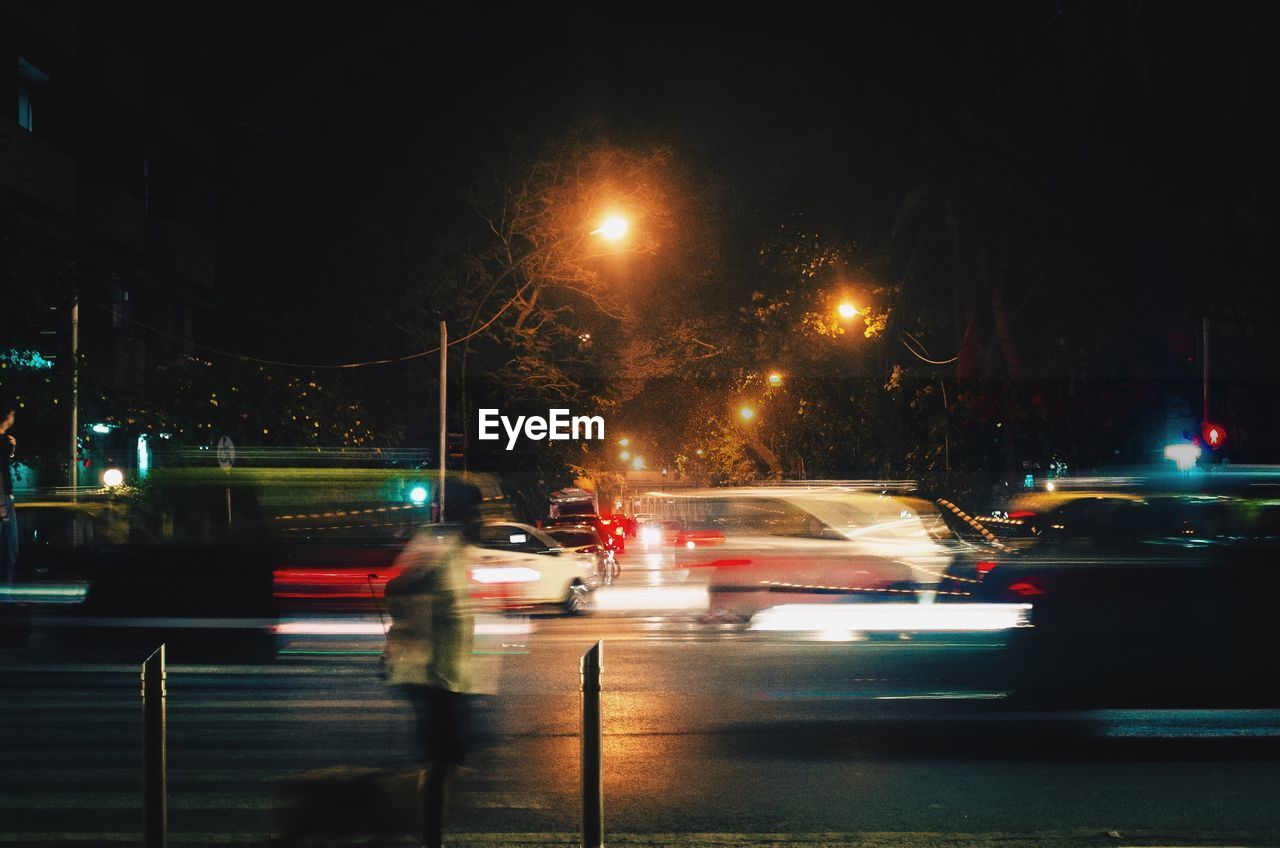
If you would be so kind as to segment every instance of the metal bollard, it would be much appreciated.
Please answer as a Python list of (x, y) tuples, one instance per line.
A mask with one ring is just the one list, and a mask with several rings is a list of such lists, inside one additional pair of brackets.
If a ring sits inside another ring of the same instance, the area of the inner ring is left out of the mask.
[(167, 761), (166, 738), (166, 674), (165, 647), (162, 643), (143, 663), (141, 676), (144, 719), (144, 847), (149, 848), (163, 848), (167, 843)]
[(604, 841), (602, 753), (602, 722), (600, 705), (603, 641), (599, 641), (582, 658), (580, 663), (582, 704), (581, 753), (582, 831), (581, 848), (602, 848)]

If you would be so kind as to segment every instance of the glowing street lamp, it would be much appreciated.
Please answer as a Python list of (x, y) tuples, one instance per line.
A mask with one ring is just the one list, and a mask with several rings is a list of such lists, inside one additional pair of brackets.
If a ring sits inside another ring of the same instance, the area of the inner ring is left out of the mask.
[(739, 417), (745, 422), (750, 422), (755, 417), (756, 413), (750, 406), (744, 405), (738, 410)]
[(782, 385), (783, 377), (779, 372), (773, 372), (768, 375), (768, 384), (772, 387), (777, 387)]
[(600, 235), (607, 240), (616, 242), (625, 237), (629, 230), (629, 221), (620, 214), (611, 214), (605, 218), (599, 227), (591, 232), (592, 235)]
[(840, 303), (837, 308), (837, 313), (842, 319), (849, 320), (855, 317), (859, 314), (859, 310), (850, 302), (846, 301)]
[(643, 470), (645, 466), (645, 463), (642, 457), (637, 456), (632, 463), (633, 470), (639, 471)]
[(627, 461), (631, 458), (630, 451), (624, 450), (619, 454), (619, 458), (623, 461)]
[(115, 488), (121, 486), (123, 482), (123, 475), (120, 469), (114, 468), (110, 468), (103, 472), (102, 481), (105, 487), (110, 488)]
[(622, 447), (628, 447), (630, 444), (630, 438), (624, 437), (618, 440), (618, 444)]

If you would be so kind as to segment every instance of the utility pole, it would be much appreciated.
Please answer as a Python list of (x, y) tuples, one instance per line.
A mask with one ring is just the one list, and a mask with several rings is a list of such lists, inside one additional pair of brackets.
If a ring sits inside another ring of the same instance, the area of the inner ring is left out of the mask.
[(440, 328), (439, 414), (439, 484), (438, 488), (439, 520), (442, 524), (445, 520), (445, 486), (446, 464), (446, 441), (447, 431), (446, 427), (447, 367), (447, 348), (448, 344), (447, 325), (445, 321), (440, 321)]
[(1202, 322), (1203, 335), (1202, 378), (1202, 423), (1210, 422), (1210, 316), (1204, 316)]
[(71, 329), (70, 333), (71, 349), (70, 357), (71, 371), (71, 400), (69, 461), (69, 482), (74, 500), (76, 496), (76, 489), (78, 485), (78, 325), (78, 292), (73, 295), (71, 311)]

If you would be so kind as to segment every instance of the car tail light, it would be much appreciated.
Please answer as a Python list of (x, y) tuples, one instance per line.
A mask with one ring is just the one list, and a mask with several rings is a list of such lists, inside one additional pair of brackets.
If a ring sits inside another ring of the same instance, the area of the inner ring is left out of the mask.
[(979, 579), (983, 578), (997, 566), (997, 562), (993, 561), (978, 561), (976, 564), (976, 569)]
[(1024, 580), (1010, 584), (1007, 588), (1009, 592), (1020, 597), (1031, 597), (1044, 595), (1045, 591), (1034, 582)]
[(724, 544), (725, 540), (724, 534), (717, 530), (681, 530), (676, 533), (675, 543), (679, 546), (690, 548)]

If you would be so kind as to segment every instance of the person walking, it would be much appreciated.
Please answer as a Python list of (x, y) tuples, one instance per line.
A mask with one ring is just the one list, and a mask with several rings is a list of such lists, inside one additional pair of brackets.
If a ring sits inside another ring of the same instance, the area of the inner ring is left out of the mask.
[(413, 707), (420, 769), (419, 778), (423, 843), (428, 848), (442, 847), (444, 817), (449, 783), (467, 758), (472, 706), (472, 649), (474, 634), (474, 617), (468, 592), (465, 553), (469, 530), (476, 525), (478, 492), (458, 496), (449, 491), (449, 518), (462, 521), (462, 525), (429, 526), (419, 534), (400, 556), (401, 574), (387, 584), (385, 598), (391, 621), (384, 656), (387, 682), (401, 689)]
[(0, 403), (0, 580), (8, 582), (14, 579), (19, 540), (16, 515), (12, 497), (13, 491), (12, 460), (16, 453), (16, 440), (9, 432), (15, 420), (16, 410), (14, 404), (7, 402)]

